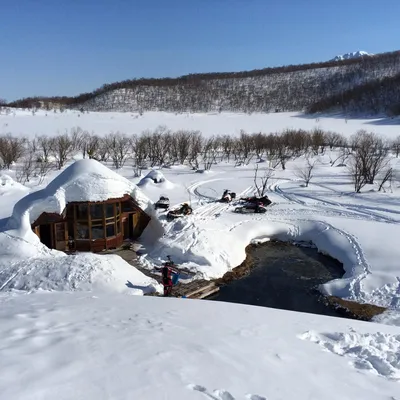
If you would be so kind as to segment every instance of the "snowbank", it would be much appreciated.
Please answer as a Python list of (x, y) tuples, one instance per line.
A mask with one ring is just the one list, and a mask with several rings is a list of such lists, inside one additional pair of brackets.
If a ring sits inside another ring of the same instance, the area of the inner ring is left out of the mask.
[(25, 186), (16, 181), (10, 176), (6, 174), (0, 174), (0, 195), (6, 194), (11, 191), (14, 190), (28, 191), (29, 189)]
[(54, 252), (46, 257), (38, 254), (28, 260), (23, 259), (18, 262), (0, 263), (0, 291), (13, 290), (34, 291), (38, 290), (59, 291), (85, 291), (100, 290), (110, 292), (121, 292), (140, 295), (160, 290), (160, 285), (154, 280), (144, 275), (117, 255), (98, 255), (90, 253), (83, 253), (68, 256), (60, 252)]
[(163, 189), (172, 189), (174, 186), (174, 184), (166, 179), (162, 172), (158, 170), (152, 170), (143, 178), (142, 178), (138, 184), (138, 186), (153, 186), (151, 185), (157, 186)]

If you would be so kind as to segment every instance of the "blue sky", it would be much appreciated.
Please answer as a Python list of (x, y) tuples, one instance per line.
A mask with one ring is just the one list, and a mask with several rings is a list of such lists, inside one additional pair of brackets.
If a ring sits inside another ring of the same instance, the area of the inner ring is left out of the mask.
[(363, 50), (376, 53), (400, 49), (400, 0), (394, 0), (279, 0), (11, 0), (0, 0), (0, 97), (8, 100), (35, 95), (74, 95), (92, 90), (104, 84), (131, 78), (174, 76), (197, 72), (239, 71), (272, 66), (322, 61), (349, 51)]

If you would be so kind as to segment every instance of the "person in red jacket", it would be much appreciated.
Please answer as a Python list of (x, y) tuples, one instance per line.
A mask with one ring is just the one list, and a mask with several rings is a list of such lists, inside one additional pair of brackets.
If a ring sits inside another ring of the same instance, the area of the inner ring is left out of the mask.
[(173, 261), (170, 258), (170, 256), (167, 256), (168, 260), (164, 265), (163, 267), (158, 269), (162, 271), (162, 283), (164, 287), (164, 297), (168, 297), (171, 295), (172, 291), (173, 283), (172, 276), (174, 273), (178, 273), (178, 271), (175, 266)]

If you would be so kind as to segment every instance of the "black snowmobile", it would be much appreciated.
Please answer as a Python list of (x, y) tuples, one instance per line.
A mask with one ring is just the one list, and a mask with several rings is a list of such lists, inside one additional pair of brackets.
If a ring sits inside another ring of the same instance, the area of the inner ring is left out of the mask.
[(264, 206), (265, 207), (271, 204), (273, 202), (268, 198), (269, 197), (265, 195), (261, 197), (253, 196), (245, 198), (241, 198), (240, 201), (244, 203), (253, 204), (260, 204)]
[(157, 209), (159, 208), (167, 210), (168, 209), (170, 205), (170, 201), (168, 197), (164, 196), (160, 196), (159, 200), (155, 203), (155, 209)]
[(191, 207), (186, 203), (183, 203), (180, 207), (170, 211), (167, 214), (167, 220), (171, 220), (185, 216), (190, 215), (193, 211)]
[(240, 207), (236, 207), (234, 211), (237, 213), (265, 213), (267, 210), (265, 206), (260, 203), (248, 203)]
[(222, 198), (221, 196), (220, 202), (223, 202), (228, 203), (235, 199), (236, 197), (236, 193), (232, 192), (230, 192), (227, 188), (223, 193)]

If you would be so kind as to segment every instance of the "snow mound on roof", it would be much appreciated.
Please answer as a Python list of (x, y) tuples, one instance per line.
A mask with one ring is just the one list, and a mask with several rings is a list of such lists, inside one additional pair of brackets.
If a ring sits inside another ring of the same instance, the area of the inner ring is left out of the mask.
[(152, 186), (156, 185), (161, 187), (165, 189), (169, 189), (174, 187), (174, 184), (166, 179), (162, 172), (158, 170), (151, 170), (145, 177), (141, 179), (137, 186), (140, 186), (145, 187), (150, 185)]
[[(75, 162), (67, 168), (43, 189), (27, 195), (17, 203), (15, 204), (12, 216), (9, 221), (8, 228), (18, 230), (21, 237), (31, 232), (30, 225), (44, 212), (61, 214), (69, 202), (90, 201), (103, 201), (114, 198), (120, 198), (127, 194), (131, 195), (136, 201), (141, 209), (151, 217), (155, 217), (151, 201), (131, 182), (117, 173), (111, 170), (96, 160), (90, 159), (83, 159)], [(152, 229), (153, 235), (158, 236), (162, 234), (162, 228), (156, 218), (152, 218), (149, 225)]]
[(4, 291), (9, 290), (35, 291), (39, 290), (60, 291), (82, 291), (101, 290), (139, 295), (160, 290), (159, 284), (154, 280), (144, 275), (117, 255), (98, 255), (90, 253), (83, 253), (68, 256), (63, 253), (54, 251), (50, 254), (45, 255), (38, 253), (35, 257), (11, 263), (2, 263), (0, 270), (0, 290)]
[(15, 181), (13, 178), (6, 174), (1, 174), (0, 177), (0, 195), (7, 193), (11, 190), (19, 190), (28, 191), (29, 189), (25, 186)]
[(373, 56), (373, 54), (363, 51), (355, 51), (357, 52), (352, 52), (341, 55), (338, 55), (331, 60), (332, 61), (339, 61), (352, 59), (366, 57)]

